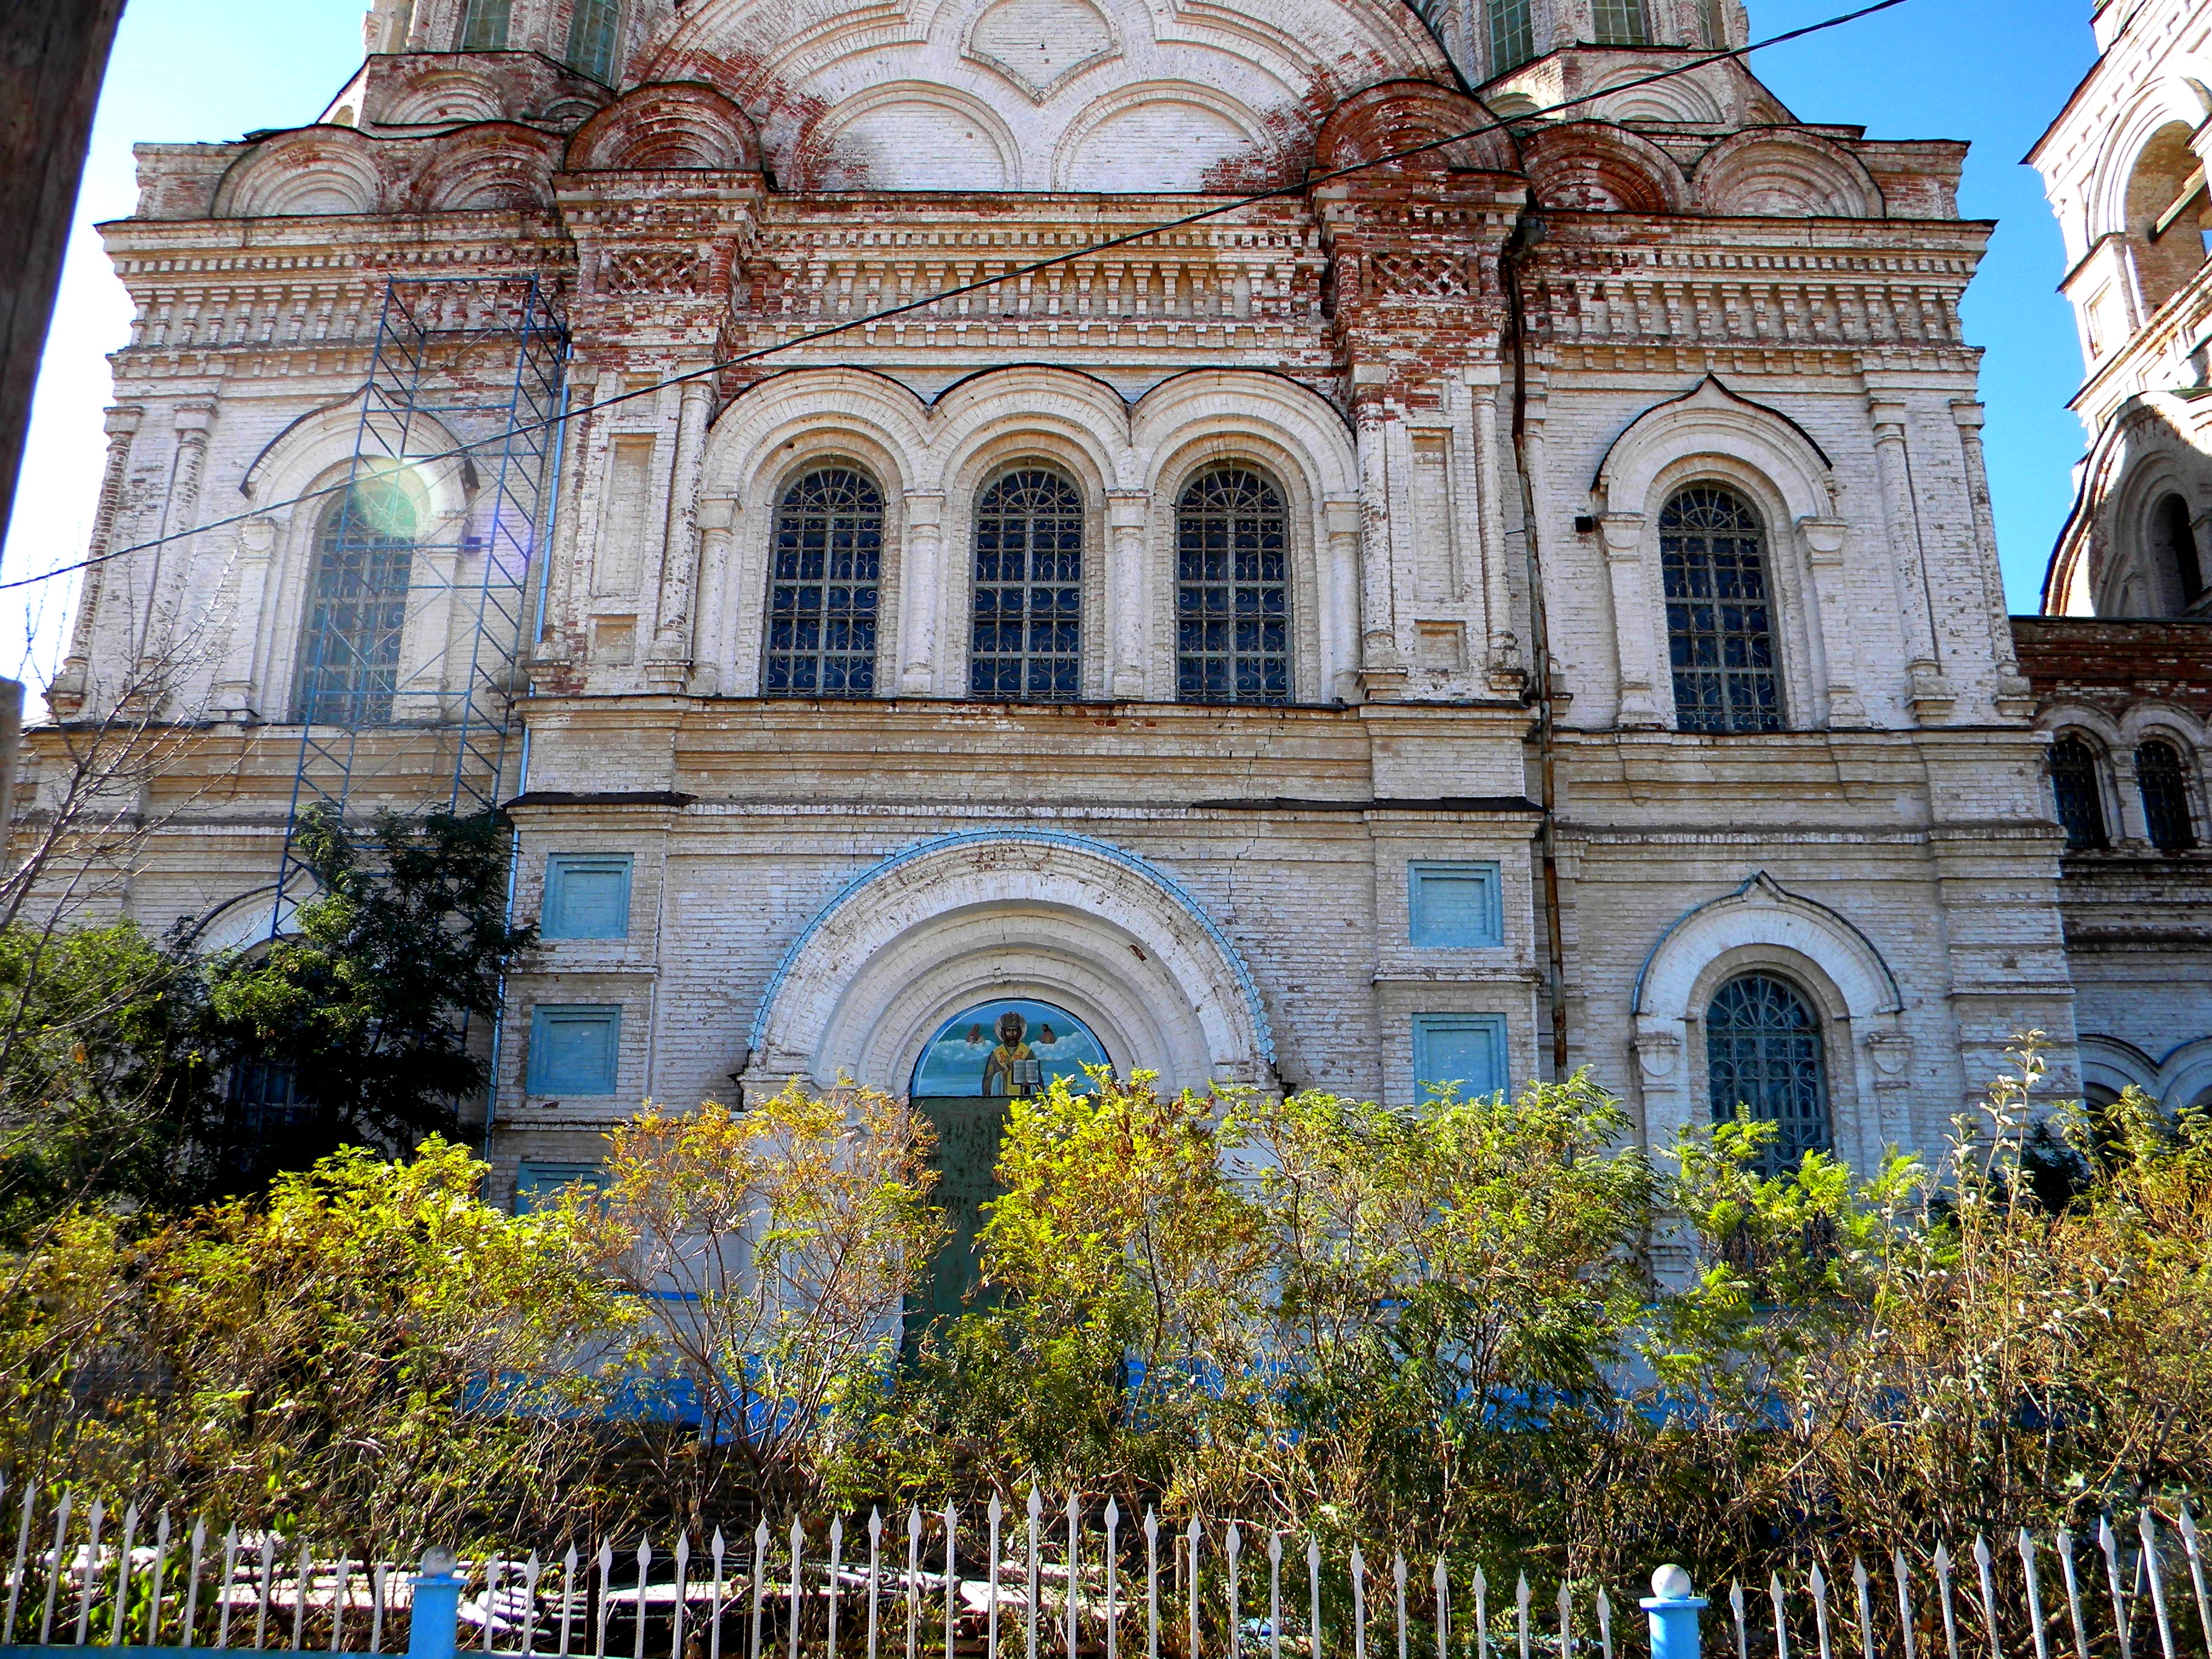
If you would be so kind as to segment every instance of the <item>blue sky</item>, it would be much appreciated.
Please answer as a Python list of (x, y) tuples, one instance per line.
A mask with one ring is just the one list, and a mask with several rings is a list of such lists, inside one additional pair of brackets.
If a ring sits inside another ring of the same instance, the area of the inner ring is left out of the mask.
[[(2008, 597), (2015, 611), (2033, 610), (2045, 562), (2067, 508), (2082, 433), (2064, 402), (2078, 384), (2081, 368), (2070, 313), (2054, 293), (2063, 262), (2057, 233), (2023, 155), (2093, 61), (2087, 0), (1911, 0), (1891, 13), (1758, 56), (1753, 68), (1803, 120), (1864, 125), (1875, 137), (1961, 138), (1973, 143), (1961, 197), (1964, 213), (2002, 222), (1966, 306), (1969, 338), (1989, 349), (1981, 391), (1990, 410), (1985, 438)], [(130, 212), (135, 198), (132, 142), (216, 140), (312, 120), (359, 64), (363, 0), (130, 0), (104, 92), (15, 513), (0, 569), (15, 578), (82, 557), (104, 449), (100, 417), (111, 390), (104, 355), (125, 341), (131, 313), (88, 226)], [(74, 594), (73, 580), (37, 589), (22, 631), (36, 641), (23, 672), (40, 684), (56, 666), (58, 629)], [(1764, 37), (1850, 9), (1846, 0), (1749, 0), (1754, 34)]]

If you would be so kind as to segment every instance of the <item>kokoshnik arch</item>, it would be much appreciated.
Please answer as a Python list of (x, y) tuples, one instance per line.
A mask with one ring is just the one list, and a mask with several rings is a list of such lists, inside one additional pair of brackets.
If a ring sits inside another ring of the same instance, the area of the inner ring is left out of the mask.
[[(676, 1102), (803, 1079), (914, 1090), (934, 1042), (1011, 1076), (1069, 1032), (1176, 1086), (1320, 1087), (1411, 1101), (1431, 1081), (1505, 1088), (1553, 1070), (1540, 773), (1555, 776), (1559, 972), (1569, 1057), (1626, 1093), (1647, 1139), (1747, 1102), (1802, 1147), (1931, 1141), (2027, 1025), (2052, 1032), (2070, 1085), (2078, 990), (2063, 915), (2061, 805), (1997, 576), (1974, 383), (1957, 307), (1990, 228), (1957, 216), (1961, 146), (1799, 122), (1738, 63), (1696, 60), (1749, 37), (1735, 0), (914, 0), (862, 9), (832, 0), (375, 0), (365, 67), (317, 124), (228, 144), (145, 147), (139, 212), (105, 233), (139, 312), (118, 374), (95, 551), (247, 512), (246, 523), (106, 567), (89, 587), (53, 706), (64, 720), (104, 714), (123, 665), (173, 626), (212, 640), (161, 714), (207, 731), (155, 795), (180, 809), (120, 891), (149, 926), (190, 915), (233, 944), (273, 860), (283, 754), (329, 696), (364, 700), (414, 737), (407, 688), (452, 654), (451, 611), (383, 605), (395, 570), (469, 572), (495, 510), (477, 468), (398, 468), (360, 508), (375, 544), (337, 538), (298, 492), (346, 476), (374, 311), (388, 273), (538, 277), (570, 325), (569, 406), (639, 392), (571, 422), (515, 702), (530, 768), (515, 796), (518, 907), (544, 941), (512, 976), (489, 1145), (515, 1192), (591, 1165), (604, 1127), (647, 1097)], [(1024, 276), (1021, 264), (1570, 99), (1584, 103)], [(709, 377), (659, 382), (896, 303), (995, 277), (995, 285)], [(348, 647), (343, 686), (303, 677), (300, 640), (318, 616)], [(441, 397), (492, 396), (495, 364), (465, 350), (438, 360)], [(1547, 653), (1555, 740), (1538, 746), (1536, 652)], [(2179, 722), (2180, 792), (2191, 803), (2202, 723)], [(396, 772), (358, 803), (409, 799)]]

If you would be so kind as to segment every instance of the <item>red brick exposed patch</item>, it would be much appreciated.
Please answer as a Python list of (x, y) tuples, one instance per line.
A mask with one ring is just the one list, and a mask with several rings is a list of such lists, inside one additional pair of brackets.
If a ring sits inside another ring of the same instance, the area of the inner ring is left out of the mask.
[(2126, 621), (2069, 617), (2014, 617), (2011, 627), (2021, 665), (2044, 703), (2073, 703), (2115, 712), (2128, 704), (2154, 700), (2185, 708), (2202, 717), (2212, 718), (2212, 621)]

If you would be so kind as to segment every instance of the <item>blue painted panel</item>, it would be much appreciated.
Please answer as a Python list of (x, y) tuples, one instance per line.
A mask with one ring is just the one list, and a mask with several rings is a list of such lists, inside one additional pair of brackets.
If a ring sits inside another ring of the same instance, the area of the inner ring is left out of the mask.
[(540, 1006), (532, 1009), (526, 1087), (528, 1093), (538, 1095), (605, 1095), (615, 1093), (620, 1019), (619, 1006)]
[(1495, 862), (1425, 862), (1409, 864), (1410, 939), (1414, 945), (1434, 947), (1493, 947), (1504, 944), (1500, 866)]
[(1455, 1083), (1462, 1099), (1488, 1096), (1510, 1090), (1505, 1017), (1494, 1014), (1416, 1014), (1413, 1018), (1413, 1069), (1419, 1098), (1428, 1099), (1433, 1085)]
[(544, 896), (540, 922), (541, 935), (547, 939), (600, 939), (625, 938), (629, 931), (632, 860), (629, 854), (556, 854), (548, 855)]

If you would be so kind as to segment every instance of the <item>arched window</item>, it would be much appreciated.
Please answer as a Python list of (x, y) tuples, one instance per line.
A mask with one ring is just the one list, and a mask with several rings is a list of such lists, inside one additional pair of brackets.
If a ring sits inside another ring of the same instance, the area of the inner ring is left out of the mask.
[(872, 478), (854, 469), (831, 466), (805, 475), (788, 489), (777, 512), (769, 592), (762, 692), (769, 696), (866, 697), (874, 691), (884, 509), (881, 493)]
[(1700, 484), (1679, 492), (1668, 501), (1660, 520), (1662, 564), (1678, 726), (1686, 732), (1771, 732), (1783, 729), (1783, 710), (1763, 535), (1756, 511), (1733, 490)]
[(2080, 736), (2069, 734), (2058, 737), (2051, 749), (2051, 774), (2056, 812), (2065, 832), (2069, 851), (2100, 848), (2107, 843), (2096, 751)]
[(2184, 609), (2193, 604), (2205, 591), (2203, 568), (2189, 506), (2179, 494), (2168, 494), (2159, 501), (2153, 514), (2154, 556)]
[(1636, 46), (1647, 44), (1649, 39), (1643, 0), (1595, 0), (1594, 9), (1595, 42), (1601, 45)]
[(1822, 1038), (1819, 1022), (1803, 996), (1793, 986), (1771, 975), (1753, 972), (1730, 981), (1715, 996), (1707, 1011), (1707, 1064), (1711, 1115), (1716, 1121), (1729, 1121), (1744, 1106), (1754, 1120), (1776, 1124), (1780, 1133), (1763, 1163), (1766, 1174), (1794, 1170), (1808, 1151), (1829, 1151), (1832, 1146)]
[(1009, 473), (988, 486), (979, 500), (975, 521), (970, 695), (990, 701), (1070, 701), (1079, 696), (1084, 503), (1073, 483), (1048, 471), (1030, 467)]
[(568, 32), (566, 59), (571, 67), (607, 85), (614, 85), (620, 34), (621, 0), (575, 0)]
[(1186, 488), (1177, 508), (1177, 696), (1182, 702), (1282, 703), (1290, 696), (1290, 676), (1286, 518), (1280, 495), (1267, 479), (1249, 469), (1227, 468), (1205, 473)]
[(1504, 74), (1535, 57), (1532, 0), (1488, 0), (1487, 13), (1490, 52), (1490, 74), (1494, 76)]
[(389, 723), (392, 718), (419, 518), (412, 496), (395, 482), (372, 479), (359, 483), (332, 500), (319, 526), (301, 649), (297, 716), (305, 724), (359, 726)]
[(465, 52), (493, 52), (507, 50), (513, 0), (467, 0), (459, 50)]
[(2146, 314), (2158, 310), (2191, 280), (2206, 258), (2205, 222), (2207, 202), (2205, 171), (2191, 149), (2191, 128), (2177, 121), (2153, 135), (2130, 171), (2125, 214)]
[(2166, 852), (2184, 851), (2197, 845), (2191, 804), (2188, 774), (2181, 753), (2172, 744), (2154, 738), (2140, 744), (2135, 752), (2136, 769), (2149, 840), (2157, 849)]

